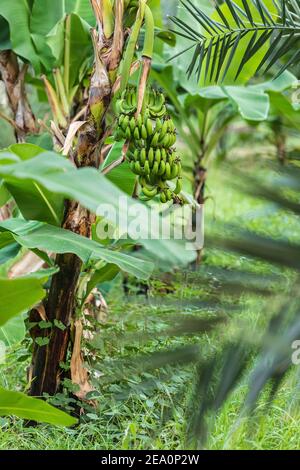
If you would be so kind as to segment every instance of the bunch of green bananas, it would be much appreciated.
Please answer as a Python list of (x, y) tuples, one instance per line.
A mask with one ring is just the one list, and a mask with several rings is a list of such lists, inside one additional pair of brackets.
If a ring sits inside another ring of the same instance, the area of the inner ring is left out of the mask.
[[(172, 120), (167, 114), (164, 95), (156, 90), (150, 90), (146, 95), (142, 112), (136, 118), (137, 103), (136, 90), (132, 88), (125, 91), (122, 95), (117, 105), (119, 114), (118, 125), (115, 136), (116, 140), (126, 139), (129, 143), (129, 148), (127, 154), (127, 158), (130, 163), (131, 170), (139, 177), (139, 182), (142, 189), (141, 200), (150, 200), (159, 194), (162, 204), (175, 199), (178, 200), (178, 196), (182, 189), (181, 166), (181, 161), (173, 146), (176, 142), (176, 131), (175, 126)], [(172, 192), (168, 184), (168, 181), (177, 179), (175, 188)]]

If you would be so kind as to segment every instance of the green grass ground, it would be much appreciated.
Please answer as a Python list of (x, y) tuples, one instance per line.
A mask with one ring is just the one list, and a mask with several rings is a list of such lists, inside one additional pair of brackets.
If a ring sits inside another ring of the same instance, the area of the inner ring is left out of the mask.
[[(99, 411), (90, 415), (90, 421), (73, 429), (64, 429), (43, 425), (33, 428), (25, 428), (21, 420), (2, 418), (0, 422), (0, 449), (184, 449), (186, 429), (186, 403), (184, 393), (192, 383), (192, 368), (166, 369), (160, 374), (154, 373), (132, 376), (128, 380), (100, 386)], [(297, 397), (291, 394), (291, 384), (299, 372), (296, 367), (284, 384), (274, 402), (266, 409), (263, 396), (259, 403), (255, 419), (247, 420), (240, 418), (240, 410), (246, 391), (246, 384), (242, 384), (228, 400), (218, 416), (210, 421), (210, 434), (207, 447), (213, 449), (298, 449), (300, 444), (299, 411), (296, 405)], [(126, 332), (134, 333), (148, 330), (155, 338), (155, 333), (164, 326), (169, 315), (178, 313), (187, 299), (198, 299), (204, 296), (203, 286), (191, 285), (188, 276), (183, 276), (177, 284), (175, 293), (168, 296), (169, 300), (175, 300), (174, 304), (163, 307), (145, 304), (141, 308), (140, 301), (126, 301), (118, 286), (106, 296), (110, 306), (109, 320), (103, 330), (103, 340), (99, 347), (97, 362), (99, 371), (108, 375), (115, 373), (110, 367), (109, 358), (125, 358), (133, 352), (146, 353), (171, 345), (177, 346), (195, 339), (153, 339), (141, 345), (134, 340), (130, 346), (123, 346), (118, 339)], [(296, 239), (299, 233), (299, 222), (292, 217), (281, 213), (258, 200), (248, 197), (229, 187), (228, 182), (224, 177), (222, 167), (212, 169), (209, 178), (208, 193), (211, 197), (207, 203), (207, 230), (213, 230), (218, 221), (234, 222), (277, 237), (283, 234), (291, 240)], [(243, 309), (242, 317), (234, 318), (234, 311), (229, 314), (237, 326), (243, 325), (249, 335), (260, 326), (264, 326), (268, 316), (268, 305), (259, 298), (246, 296), (241, 298)], [(24, 348), (20, 346), (10, 354), (8, 363), (0, 368), (0, 381), (2, 385), (24, 390), (27, 361), (24, 357)], [(208, 250), (205, 255), (205, 262), (217, 266), (269, 271), (269, 267), (242, 257)], [(220, 340), (217, 334), (202, 336), (200, 340), (204, 354), (207, 349), (218, 349)], [(248, 166), (251, 171), (264, 172), (264, 164), (257, 162)], [(285, 273), (285, 280), (289, 281), (289, 273)], [(191, 312), (198, 312), (193, 308)]]

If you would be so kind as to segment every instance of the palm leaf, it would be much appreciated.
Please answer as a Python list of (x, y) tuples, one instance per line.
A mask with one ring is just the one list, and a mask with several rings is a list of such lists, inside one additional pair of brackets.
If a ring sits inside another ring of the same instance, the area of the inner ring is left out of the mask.
[[(240, 46), (244, 38), (250, 39), (240, 61), (235, 78), (239, 77), (245, 66), (259, 51), (266, 51), (254, 72), (262, 69), (266, 71), (287, 53), (298, 42), (300, 33), (300, 0), (282, 0), (278, 2), (274, 2), (278, 11), (278, 20), (268, 9), (262, 0), (242, 0), (242, 8), (231, 0), (224, 0), (228, 9), (225, 16), (222, 7), (216, 5), (216, 12), (221, 21), (210, 18), (190, 0), (181, 0), (181, 3), (199, 26), (199, 31), (192, 29), (190, 25), (181, 19), (174, 17), (170, 18), (178, 29), (174, 32), (190, 40), (194, 49), (193, 57), (188, 70), (189, 77), (196, 72), (199, 76), (202, 69), (202, 64), (206, 59), (205, 80), (210, 74), (210, 80), (216, 82), (224, 80), (233, 60), (240, 52)], [(282, 73), (289, 67), (299, 60), (299, 54), (297, 51), (280, 69), (277, 75)]]

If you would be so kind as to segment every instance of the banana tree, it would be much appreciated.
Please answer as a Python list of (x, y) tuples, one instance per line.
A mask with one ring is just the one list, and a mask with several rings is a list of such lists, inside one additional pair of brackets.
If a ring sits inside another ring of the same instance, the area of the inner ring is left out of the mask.
[[(30, 394), (34, 396), (53, 395), (61, 388), (65, 377), (69, 377), (82, 389), (78, 396), (83, 399), (89, 389), (87, 372), (84, 368), (80, 351), (82, 313), (95, 285), (121, 271), (146, 280), (154, 268), (152, 261), (139, 259), (136, 254), (121, 253), (135, 244), (112, 240), (107, 244), (97, 236), (97, 223), (107, 216), (100, 204), (112, 206), (119, 214), (121, 223), (125, 221), (125, 213), (119, 209), (119, 202), (124, 196), (130, 209), (138, 203), (130, 198), (142, 190), (140, 197), (144, 202), (156, 198), (164, 204), (168, 201), (182, 202), (180, 194), (181, 186), (180, 161), (174, 152), (175, 129), (167, 114), (163, 94), (146, 87), (151, 67), (155, 33), (160, 33), (159, 0), (99, 0), (71, 2), (52, 1), (42, 5), (40, 1), (14, 0), (0, 6), (0, 15), (4, 33), (0, 45), (2, 57), (8, 58), (1, 71), (11, 109), (10, 115), (3, 116), (16, 130), (17, 143), (0, 153), (1, 203), (12, 201), (17, 215), (1, 222), (0, 237), (3, 248), (15, 243), (39, 256), (47, 266), (55, 267), (44, 301), (30, 312), (29, 319), (34, 348), (30, 376)], [(151, 256), (172, 266), (189, 263), (195, 254), (186, 251), (180, 241), (155, 240), (153, 227), (145, 226), (141, 243)], [(51, 119), (39, 119), (31, 108), (27, 84), (36, 91), (38, 98), (47, 102)], [(44, 132), (52, 136), (54, 153), (37, 145)], [(13, 97), (16, 90), (22, 90), (21, 115), (10, 95), (11, 86)], [(13, 82), (9, 76), (11, 62), (15, 66)], [(168, 183), (176, 178), (177, 184)], [(148, 207), (139, 203), (144, 211)]]

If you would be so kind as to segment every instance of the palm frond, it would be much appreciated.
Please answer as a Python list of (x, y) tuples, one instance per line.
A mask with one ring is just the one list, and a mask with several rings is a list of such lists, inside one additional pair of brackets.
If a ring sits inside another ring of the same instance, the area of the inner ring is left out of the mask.
[[(189, 78), (194, 72), (200, 77), (205, 62), (205, 68), (204, 72), (205, 80), (209, 77), (211, 81), (223, 81), (234, 59), (239, 56), (241, 43), (244, 38), (248, 39), (235, 75), (235, 80), (239, 77), (245, 66), (260, 50), (265, 52), (257, 67), (256, 71), (264, 70), (265, 73), (271, 67), (296, 45), (300, 37), (300, 0), (282, 0), (274, 2), (278, 11), (276, 15), (270, 12), (262, 0), (242, 0), (243, 7), (238, 6), (233, 0), (226, 0), (222, 6), (215, 6), (220, 22), (210, 18), (190, 0), (181, 0), (182, 4), (199, 26), (199, 31), (192, 29), (190, 25), (179, 18), (173, 17), (171, 19), (178, 29), (173, 31), (191, 41), (194, 49), (193, 57), (187, 71)], [(300, 59), (300, 53), (297, 49), (290, 59), (277, 71), (277, 76)], [(224, 13), (223, 5), (228, 7)]]

